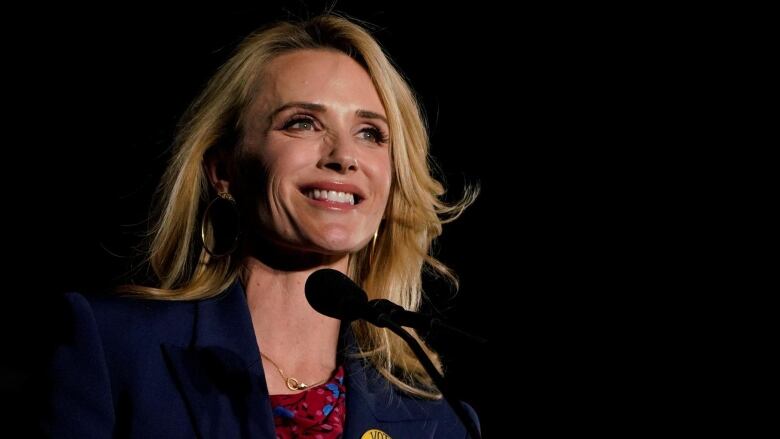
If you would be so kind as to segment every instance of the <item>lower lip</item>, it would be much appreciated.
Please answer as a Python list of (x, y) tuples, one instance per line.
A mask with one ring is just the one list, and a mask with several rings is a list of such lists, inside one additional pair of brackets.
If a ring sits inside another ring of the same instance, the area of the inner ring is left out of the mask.
[(343, 211), (347, 211), (355, 209), (357, 205), (345, 203), (340, 203), (328, 200), (322, 200), (314, 199), (307, 197), (305, 198), (313, 205), (317, 207), (324, 208), (330, 210)]

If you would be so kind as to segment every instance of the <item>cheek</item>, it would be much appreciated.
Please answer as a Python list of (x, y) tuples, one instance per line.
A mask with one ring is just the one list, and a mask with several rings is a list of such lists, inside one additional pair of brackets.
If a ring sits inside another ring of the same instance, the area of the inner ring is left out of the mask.
[(283, 224), (287, 224), (291, 215), (289, 199), (293, 196), (292, 185), (286, 184), (287, 178), (281, 169), (277, 168), (268, 172), (258, 205), (263, 222), (269, 225), (274, 223), (277, 227)]
[(301, 170), (318, 162), (318, 146), (316, 142), (306, 141), (299, 139), (282, 139), (269, 136), (268, 140), (260, 152), (260, 157), (266, 168), (269, 174), (274, 174), (280, 177), (290, 176), (294, 175)]
[(262, 190), (264, 199), (260, 204), (261, 210), (265, 210), (271, 216), (264, 218), (266, 222), (275, 222), (277, 226), (294, 222), (292, 218), (297, 216), (295, 209), (296, 205), (293, 201), (299, 192), (296, 177), (312, 166), (312, 159), (306, 148), (302, 148), (298, 145), (285, 144), (279, 148), (274, 145), (267, 148), (262, 158), (266, 180)]
[(375, 180), (376, 180), (378, 189), (382, 195), (383, 199), (387, 201), (392, 183), (393, 176), (392, 167), (392, 163), (389, 156), (382, 156), (377, 163), (374, 170)]
[(294, 148), (287, 148), (285, 152), (269, 148), (270, 149), (267, 153), (263, 155), (262, 159), (268, 179), (267, 190), (271, 193), (278, 195), (284, 190), (289, 190), (289, 184), (285, 184), (301, 172), (300, 171), (307, 165), (306, 154), (298, 154)]

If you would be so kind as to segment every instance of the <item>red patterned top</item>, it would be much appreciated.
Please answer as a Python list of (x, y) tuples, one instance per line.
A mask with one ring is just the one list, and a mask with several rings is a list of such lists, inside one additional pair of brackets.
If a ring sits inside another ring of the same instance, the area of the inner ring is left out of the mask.
[(337, 439), (342, 437), (346, 412), (344, 380), (344, 367), (339, 366), (333, 376), (328, 382), (318, 386), (310, 388), (298, 394), (282, 395), (270, 395), (273, 410), (277, 439), (309, 438), (318, 439)]

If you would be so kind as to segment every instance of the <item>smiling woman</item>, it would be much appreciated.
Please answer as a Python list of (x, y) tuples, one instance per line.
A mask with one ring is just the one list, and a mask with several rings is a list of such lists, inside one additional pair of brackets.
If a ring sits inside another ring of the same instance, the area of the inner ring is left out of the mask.
[[(358, 252), (365, 247), (378, 229), (389, 198), (392, 172), (387, 120), (382, 103), (368, 73), (353, 59), (341, 52), (318, 49), (295, 51), (278, 57), (269, 63), (262, 77), (255, 97), (246, 114), (247, 124), (240, 143), (243, 157), (238, 166), (248, 168), (247, 172), (237, 173), (250, 181), (234, 181), (240, 206), (257, 206), (258, 212), (246, 212), (246, 218), (257, 218), (258, 224), (248, 230), (257, 231), (256, 240), (272, 240), (296, 253), (315, 251), (321, 254), (342, 255), (339, 269), (346, 272), (348, 259), (342, 256)], [(210, 165), (212, 183), (219, 192), (230, 192), (230, 177), (219, 178), (217, 170), (220, 164), (212, 161)], [(252, 191), (263, 187), (264, 193)]]
[[(325, 267), (345, 273), (374, 299), (387, 299), (413, 311), (421, 305), (421, 272), (426, 267), (450, 277), (448, 269), (428, 254), (432, 241), (441, 234), (442, 223), (455, 217), (474, 199), (473, 191), (451, 206), (439, 200), (444, 190), (428, 169), (428, 138), (415, 96), (370, 34), (354, 22), (335, 16), (322, 16), (303, 22), (274, 24), (247, 37), (188, 110), (176, 139), (174, 153), (160, 186), (158, 220), (150, 232), (148, 264), (155, 277), (149, 284), (120, 286), (123, 297), (97, 299), (74, 293), (67, 295), (69, 322), (53, 359), (50, 410), (44, 425), (51, 435), (153, 437), (290, 437), (357, 438), (370, 430), (394, 437), (463, 437), (467, 433), (405, 342), (386, 330), (361, 322), (345, 323), (318, 313), (308, 303), (303, 289), (310, 274)], [(433, 350), (425, 353), (440, 370), (441, 365)]]

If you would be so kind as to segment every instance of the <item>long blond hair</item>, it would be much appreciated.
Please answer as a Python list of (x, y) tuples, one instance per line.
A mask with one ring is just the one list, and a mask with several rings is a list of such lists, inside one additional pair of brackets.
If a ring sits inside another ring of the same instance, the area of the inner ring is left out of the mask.
[[(270, 61), (281, 54), (300, 49), (328, 49), (343, 52), (361, 64), (371, 77), (386, 111), (392, 143), (393, 181), (385, 219), (375, 243), (350, 256), (349, 275), (373, 298), (386, 298), (410, 310), (419, 309), (422, 295), (422, 271), (425, 265), (456, 283), (449, 269), (428, 254), (432, 241), (441, 234), (442, 224), (457, 217), (476, 195), (476, 190), (467, 190), (462, 201), (449, 205), (440, 200), (445, 188), (430, 174), (428, 135), (418, 102), (409, 86), (368, 31), (348, 19), (333, 15), (324, 15), (299, 23), (282, 22), (266, 27), (247, 37), (212, 79), (184, 116), (174, 143), (174, 154), (159, 187), (158, 219), (149, 232), (148, 264), (156, 275), (157, 287), (130, 285), (120, 288), (123, 292), (159, 300), (187, 300), (214, 297), (235, 281), (243, 269), (237, 257), (212, 258), (203, 248), (198, 237), (201, 232), (200, 218), (210, 198), (209, 184), (203, 167), (205, 155), (217, 148), (235, 148), (243, 125), (242, 115), (254, 96), (263, 69)], [(407, 393), (428, 398), (440, 397), (423, 368), (403, 341), (387, 331), (356, 321), (352, 327), (361, 353), (392, 383)], [(441, 363), (434, 351), (426, 350), (434, 363), (441, 371)]]

